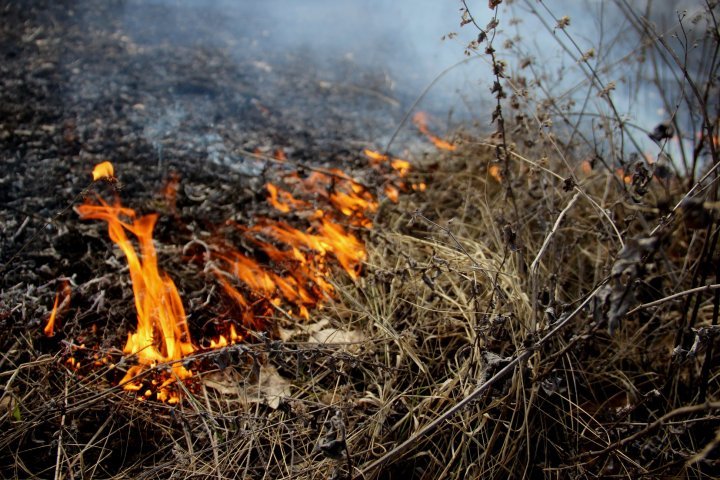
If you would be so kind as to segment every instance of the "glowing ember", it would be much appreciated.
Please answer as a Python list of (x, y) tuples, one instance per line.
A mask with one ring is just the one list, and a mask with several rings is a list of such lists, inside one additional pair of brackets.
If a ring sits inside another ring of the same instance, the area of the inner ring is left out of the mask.
[(283, 162), (287, 160), (287, 157), (283, 149), (276, 149), (274, 155), (274, 157), (275, 159)]
[(410, 170), (410, 162), (398, 158), (394, 158), (369, 149), (364, 149), (363, 154), (369, 158), (372, 166), (378, 166), (387, 163), (389, 163), (393, 170), (401, 177), (405, 177)]
[(427, 126), (428, 122), (428, 115), (424, 112), (416, 112), (413, 116), (413, 121), (417, 128), (438, 148), (443, 150), (452, 151), (456, 150), (456, 146), (436, 136), (430, 132)]
[[(389, 165), (397, 178), (402, 178), (406, 177), (412, 167), (409, 162), (405, 160), (388, 156), (379, 152), (364, 148), (363, 153), (370, 161), (371, 166), (379, 170), (382, 165)], [(388, 180), (384, 188), (385, 195), (393, 202), (397, 203), (399, 199), (399, 192), (407, 189), (407, 184), (394, 178)], [(419, 185), (413, 184), (412, 187), (416, 191), (420, 189)], [(422, 184), (421, 191), (425, 190), (425, 184)]]
[[(55, 334), (55, 330), (58, 312), (62, 310), (65, 305), (69, 302), (70, 294), (70, 289), (69, 282), (65, 280), (56, 295), (53, 308), (49, 317), (46, 325), (43, 330), (44, 334), (48, 337), (53, 337)], [(60, 302), (61, 294), (63, 297), (62, 305)]]
[(110, 179), (114, 177), (114, 170), (113, 165), (109, 161), (105, 161), (95, 166), (92, 173), (93, 181), (97, 181), (101, 179)]
[[(186, 355), (193, 352), (195, 348), (192, 344), (183, 306), (175, 284), (169, 277), (158, 269), (156, 252), (152, 239), (152, 233), (158, 215), (148, 215), (137, 218), (134, 210), (122, 207), (118, 202), (112, 206), (100, 199), (100, 205), (85, 204), (77, 208), (82, 219), (99, 219), (107, 222), (110, 237), (124, 253), (128, 262), (135, 302), (138, 323), (136, 332), (129, 334), (123, 353), (137, 355), (139, 365), (131, 367), (123, 379), (124, 388), (131, 390), (139, 390), (142, 385), (133, 378), (150, 366), (168, 362), (172, 363), (172, 371), (175, 378), (171, 378), (157, 389), (158, 399), (173, 402), (178, 400), (166, 387), (176, 379), (188, 378), (192, 375), (179, 361)], [(126, 233), (131, 232), (136, 238), (139, 245), (140, 256)]]
[(580, 171), (585, 175), (589, 175), (591, 174), (593, 169), (592, 165), (589, 161), (585, 160), (583, 160), (580, 165)]

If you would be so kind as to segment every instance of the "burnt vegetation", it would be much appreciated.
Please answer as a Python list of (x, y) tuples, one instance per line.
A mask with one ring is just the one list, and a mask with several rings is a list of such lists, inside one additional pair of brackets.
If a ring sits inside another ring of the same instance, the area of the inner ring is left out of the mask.
[[(0, 475), (10, 478), (698, 478), (716, 478), (720, 467), (720, 215), (719, 100), (720, 33), (717, 2), (709, 0), (670, 5), (660, 1), (588, 2), (600, 36), (588, 39), (560, 2), (526, 0), (459, 3), (461, 31), (447, 36), (483, 69), (487, 102), (445, 131), (439, 115), (416, 114), (423, 102), (395, 96), (383, 75), (327, 72), (300, 53), (243, 59), (231, 55), (242, 41), (194, 43), (178, 38), (214, 38), (215, 10), (197, 9), (197, 22), (175, 17), (158, 2), (130, 1), (145, 10), (126, 16), (125, 2), (34, 2), (0, 2), (0, 205)], [(81, 220), (79, 205), (116, 196), (140, 214), (159, 214), (152, 236), (159, 267), (171, 277), (182, 300), (192, 351), (177, 359), (138, 366), (140, 354), (122, 352), (138, 316), (126, 260), (102, 222)], [(293, 253), (267, 225), (320, 235), (330, 219), (365, 248), (352, 244), (353, 260), (344, 264), (340, 253), (304, 244)], [(553, 59), (536, 58), (524, 21), (546, 34), (562, 53)], [(312, 300), (294, 300), (276, 282), (300, 277)], [(257, 286), (231, 269), (249, 261), (256, 278), (274, 279), (274, 287)], [(160, 32), (127, 34), (137, 15), (150, 15)], [(91, 167), (108, 159), (115, 165), (115, 174), (90, 182)], [(341, 193), (365, 202), (363, 210), (340, 203)], [(171, 23), (181, 30), (162, 42)], [(649, 88), (654, 102), (639, 100)]]

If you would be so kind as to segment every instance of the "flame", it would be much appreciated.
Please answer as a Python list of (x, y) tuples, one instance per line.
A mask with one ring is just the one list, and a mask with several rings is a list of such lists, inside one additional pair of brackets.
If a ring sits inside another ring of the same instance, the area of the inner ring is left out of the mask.
[(105, 161), (95, 166), (92, 173), (93, 181), (97, 181), (101, 179), (110, 179), (114, 178), (114, 169), (112, 163), (108, 161)]
[[(44, 334), (48, 337), (53, 337), (55, 334), (55, 328), (59, 311), (68, 303), (71, 291), (68, 280), (64, 280), (61, 287), (56, 294), (52, 311), (51, 312), (46, 325), (43, 330)], [(60, 301), (61, 294), (64, 298), (61, 304)]]
[[(133, 378), (150, 366), (160, 363), (172, 362), (172, 371), (175, 378), (171, 378), (169, 383), (162, 385), (157, 389), (158, 399), (172, 401), (178, 400), (165, 388), (177, 378), (182, 379), (190, 377), (191, 373), (179, 361), (186, 355), (194, 351), (186, 321), (185, 312), (177, 289), (171, 278), (158, 269), (157, 256), (152, 239), (152, 233), (157, 218), (155, 214), (137, 217), (134, 210), (123, 207), (117, 202), (111, 206), (99, 198), (100, 205), (86, 204), (76, 208), (82, 219), (94, 219), (107, 221), (110, 238), (123, 252), (128, 262), (137, 313), (137, 330), (129, 335), (123, 351), (127, 354), (137, 355), (139, 365), (131, 367), (121, 382), (129, 390), (139, 390), (142, 385)], [(125, 232), (131, 232), (136, 238), (139, 246), (139, 254)]]
[(389, 185), (386, 185), (384, 190), (386, 195), (393, 203), (397, 203), (399, 199), (399, 191), (397, 187), (393, 185), (387, 184)]
[(430, 132), (427, 126), (428, 122), (428, 116), (426, 112), (418, 111), (413, 116), (413, 122), (421, 133), (422, 133), (438, 148), (443, 150), (452, 151), (456, 150), (456, 146), (436, 136)]
[(269, 194), (268, 202), (277, 210), (284, 213), (288, 213), (292, 210), (296, 210), (307, 206), (307, 203), (300, 200), (295, 199), (291, 193), (279, 188), (271, 183), (267, 183), (266, 188)]
[(580, 165), (580, 169), (583, 174), (586, 175), (590, 175), (592, 172), (592, 164), (587, 160), (583, 160)]
[(488, 171), (489, 175), (499, 183), (502, 183), (502, 175), (500, 166), (496, 165), (493, 165), (489, 166)]
[[(364, 148), (363, 153), (370, 161), (371, 166), (379, 170), (382, 165), (389, 165), (394, 173), (394, 177), (403, 178), (410, 172), (411, 164), (406, 160), (391, 157), (376, 151)], [(388, 178), (384, 188), (385, 196), (394, 203), (397, 203), (399, 199), (399, 191), (406, 190), (407, 186), (404, 182), (400, 182), (395, 178)], [(424, 183), (420, 184), (413, 184), (412, 189), (416, 191), (424, 191), (425, 187)]]
[(617, 177), (621, 179), (626, 185), (632, 184), (633, 178), (632, 173), (628, 172), (624, 169), (621, 167), (616, 169), (615, 173)]
[(166, 204), (172, 212), (176, 212), (177, 200), (177, 194), (179, 189), (180, 179), (180, 175), (176, 172), (172, 172), (167, 179), (164, 186), (162, 190), (162, 194)]
[(287, 157), (283, 149), (279, 148), (275, 150), (274, 154), (274, 158), (279, 161), (283, 162), (287, 160)]
[(364, 149), (363, 154), (369, 158), (371, 166), (376, 167), (386, 163), (389, 163), (393, 170), (397, 173), (399, 177), (404, 177), (410, 172), (410, 163), (406, 160), (401, 159), (388, 156), (379, 152), (368, 149)]
[[(377, 210), (377, 201), (365, 187), (338, 169), (314, 171), (304, 178), (295, 172), (285, 175), (282, 181), (292, 192), (272, 183), (266, 184), (268, 203), (281, 213), (292, 212), (306, 223), (305, 228), (297, 228), (281, 220), (260, 217), (251, 227), (229, 223), (242, 233), (247, 242), (268, 261), (262, 262), (226, 243), (216, 242), (213, 246), (210, 270), (227, 294), (242, 311), (243, 325), (259, 329), (263, 325), (257, 312), (279, 310), (288, 315), (309, 318), (309, 311), (321, 305), (325, 299), (334, 297), (334, 287), (330, 281), (332, 265), (337, 263), (353, 280), (358, 278), (367, 255), (364, 244), (349, 228), (372, 228), (372, 222), (367, 216)], [(409, 164), (400, 164), (402, 168), (409, 169)]]

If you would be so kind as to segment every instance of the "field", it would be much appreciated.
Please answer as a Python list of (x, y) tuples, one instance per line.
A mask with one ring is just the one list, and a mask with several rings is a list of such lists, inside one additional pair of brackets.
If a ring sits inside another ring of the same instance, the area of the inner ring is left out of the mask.
[[(24, 5), (0, 1), (0, 205), (0, 475), (9, 478), (378, 478), (717, 478), (720, 467), (720, 309), (719, 92), (720, 36), (717, 1), (677, 3), (675, 11), (660, 1), (587, 3), (616, 24), (601, 26), (599, 38), (588, 38), (563, 11), (564, 2), (459, 2), (459, 33), (447, 33), (484, 72), (484, 100), (462, 118), (423, 109), (423, 98), (396, 94), (378, 72), (339, 73), (337, 66), (315, 66), (303, 53), (232, 56), (246, 39), (216, 46), (212, 11), (189, 20), (161, 2), (88, 2), (33, 0)], [(563, 56), (544, 63), (530, 54), (532, 43), (518, 19), (525, 15), (556, 42)], [(144, 15), (154, 19), (159, 31), (145, 37), (125, 30)], [(113, 170), (92, 172), (105, 161)]]

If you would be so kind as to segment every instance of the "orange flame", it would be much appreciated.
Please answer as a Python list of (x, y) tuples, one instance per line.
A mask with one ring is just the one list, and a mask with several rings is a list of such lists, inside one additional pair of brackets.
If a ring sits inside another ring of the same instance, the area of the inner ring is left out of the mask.
[[(43, 330), (44, 334), (48, 337), (53, 337), (55, 334), (55, 328), (57, 320), (57, 316), (62, 307), (67, 304), (70, 296), (70, 289), (69, 282), (66, 280), (62, 282), (62, 285), (56, 294), (53, 308), (49, 317), (46, 325)], [(63, 297), (62, 305), (60, 302), (60, 297), (62, 293)]]
[(379, 152), (368, 149), (364, 149), (363, 154), (369, 158), (371, 166), (378, 166), (385, 163), (389, 163), (393, 170), (401, 177), (405, 177), (410, 171), (410, 164), (408, 161), (397, 158), (393, 158)]
[(274, 157), (277, 160), (283, 162), (287, 160), (287, 157), (283, 149), (279, 148), (275, 150)]
[(112, 163), (108, 161), (105, 161), (95, 166), (92, 173), (93, 181), (97, 181), (105, 178), (110, 179), (114, 178), (114, 169)]
[[(123, 351), (127, 354), (137, 355), (139, 365), (130, 368), (122, 381), (127, 390), (139, 390), (142, 385), (133, 378), (150, 366), (154, 366), (159, 363), (172, 362), (172, 371), (176, 378), (183, 379), (191, 376), (191, 372), (178, 361), (196, 349), (192, 344), (181, 299), (173, 280), (158, 269), (156, 252), (152, 239), (152, 233), (158, 215), (148, 215), (137, 218), (134, 210), (122, 207), (119, 202), (112, 206), (100, 199), (100, 205), (85, 204), (76, 208), (82, 219), (98, 219), (107, 222), (110, 238), (123, 252), (128, 262), (132, 284), (138, 321), (137, 331), (128, 335), (128, 339)], [(170, 382), (157, 389), (158, 399), (173, 402), (177, 401), (166, 387), (176, 379), (172, 378)], [(139, 256), (126, 232), (132, 233), (137, 239), (140, 252)]]
[(413, 116), (413, 122), (421, 133), (422, 133), (438, 148), (443, 150), (452, 151), (456, 150), (456, 146), (436, 136), (430, 132), (427, 126), (428, 122), (428, 116), (426, 112), (418, 111)]
[(170, 210), (174, 213), (176, 212), (177, 200), (177, 194), (179, 189), (180, 179), (180, 175), (176, 172), (172, 172), (167, 179), (164, 186), (162, 190), (162, 194), (166, 203)]
[[(229, 297), (243, 310), (243, 324), (258, 328), (262, 323), (254, 313), (258, 308), (258, 302), (251, 297), (260, 297), (261, 305), (303, 318), (309, 318), (309, 310), (320, 305), (323, 299), (333, 297), (334, 289), (329, 280), (333, 263), (337, 263), (352, 279), (358, 279), (366, 254), (365, 245), (344, 224), (355, 227), (371, 228), (372, 222), (367, 215), (377, 210), (377, 201), (366, 188), (339, 170), (333, 169), (326, 172), (313, 172), (304, 179), (294, 172), (282, 178), (285, 185), (292, 187), (293, 194), (271, 183), (266, 184), (268, 203), (281, 213), (293, 212), (307, 223), (307, 229), (298, 229), (283, 221), (271, 219), (257, 219), (255, 225), (249, 227), (235, 225), (245, 236), (269, 261), (265, 265), (226, 244), (214, 244), (211, 270)], [(244, 286), (241, 292), (235, 282)]]
[(387, 184), (389, 185), (386, 185), (384, 190), (387, 197), (389, 199), (394, 203), (397, 203), (399, 199), (399, 192), (398, 188), (393, 185)]
[[(398, 158), (394, 158), (376, 151), (368, 149), (364, 149), (363, 154), (370, 159), (370, 165), (379, 170), (381, 165), (385, 164), (389, 165), (392, 170), (396, 175), (396, 178), (402, 178), (407, 176), (411, 168), (410, 162)], [(405, 190), (408, 186), (403, 182), (398, 182), (394, 177), (387, 180), (384, 190), (386, 197), (394, 203), (398, 202), (400, 189)], [(413, 184), (412, 187), (414, 191), (424, 191), (426, 185), (423, 183), (421, 188), (419, 184)]]
[(628, 172), (624, 169), (622, 167), (618, 167), (615, 172), (616, 176), (623, 180), (624, 183), (628, 185), (632, 184), (633, 178), (632, 173)]
[(308, 203), (295, 199), (290, 192), (280, 189), (271, 183), (267, 183), (266, 188), (270, 196), (267, 201), (277, 210), (284, 213), (289, 213), (291, 210), (306, 207)]
[(499, 183), (502, 183), (502, 175), (500, 166), (496, 165), (492, 165), (488, 167), (488, 172), (491, 177)]

